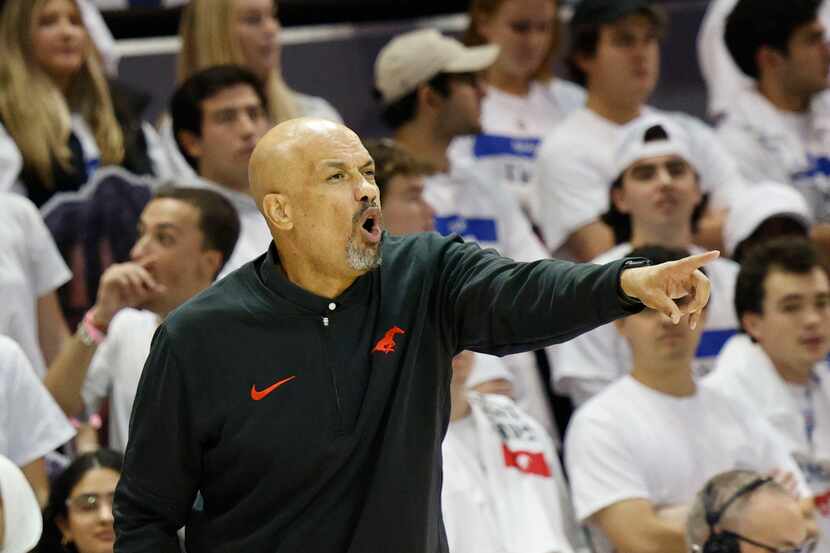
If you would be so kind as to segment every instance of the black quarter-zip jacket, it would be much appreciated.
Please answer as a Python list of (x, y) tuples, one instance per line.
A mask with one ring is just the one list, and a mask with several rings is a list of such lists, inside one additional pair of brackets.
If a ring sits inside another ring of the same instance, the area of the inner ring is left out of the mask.
[[(448, 423), (451, 356), (464, 349), (500, 355), (546, 347), (642, 308), (620, 299), (619, 278), (623, 260), (602, 267), (549, 260), (520, 264), (457, 238), (425, 234), (406, 237), (384, 236), (382, 267), (357, 279), (347, 291), (334, 300), (318, 297), (290, 283), (283, 275), (273, 244), (270, 251), (222, 280), (172, 313), (156, 332), (135, 398), (124, 467), (115, 498), (116, 553), (176, 551), (175, 531), (185, 524), (189, 553), (447, 553), (441, 512), (441, 443)], [(191, 510), (198, 490), (204, 498), (202, 511)]]

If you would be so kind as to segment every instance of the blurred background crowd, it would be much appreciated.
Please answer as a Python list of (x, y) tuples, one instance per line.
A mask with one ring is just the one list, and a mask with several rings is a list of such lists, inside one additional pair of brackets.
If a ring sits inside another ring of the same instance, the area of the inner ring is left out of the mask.
[(373, 159), (388, 233), (455, 233), (523, 263), (552, 257), (599, 264), (634, 255), (660, 263), (719, 248), (723, 257), (705, 268), (713, 289), (703, 323), (694, 330), (649, 310), (589, 332), (557, 347), (501, 358), (461, 351), (453, 361), (451, 409), (443, 452), (443, 512), (450, 553), (786, 553), (830, 552), (830, 286), (826, 256), (830, 251), (830, 7), (817, 0), (458, 0), (444, 2), (359, 0), (0, 0), (0, 475), (0, 553), (111, 553), (114, 542), (112, 500), (127, 442), (132, 404), (154, 332), (170, 311), (267, 250), (272, 237), (249, 191), (248, 160), (258, 140), (278, 122), (305, 115), (343, 122), (361, 135)]

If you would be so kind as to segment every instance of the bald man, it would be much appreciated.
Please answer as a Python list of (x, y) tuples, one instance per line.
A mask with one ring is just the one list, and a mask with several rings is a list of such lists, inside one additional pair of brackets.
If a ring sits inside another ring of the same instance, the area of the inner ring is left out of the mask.
[[(251, 158), (250, 185), (275, 240), (268, 251), (169, 315), (156, 333), (135, 400), (123, 474), (115, 498), (116, 553), (176, 551), (176, 530), (186, 524), (187, 550), (201, 553), (260, 552), (287, 553), (447, 553), (447, 544), (441, 516), (441, 442), (448, 422), (451, 357), (465, 348), (498, 355), (545, 347), (650, 305), (694, 325), (708, 297), (709, 284), (697, 267), (718, 256), (716, 252), (656, 267), (632, 267), (629, 259), (603, 266), (577, 265), (551, 260), (522, 265), (456, 238), (427, 233), (397, 238), (384, 233), (373, 161), (355, 133), (340, 125), (314, 119), (294, 119), (278, 125), (261, 140)], [(694, 298), (679, 308), (670, 298), (690, 293)], [(204, 499), (199, 511), (190, 511), (198, 491)]]

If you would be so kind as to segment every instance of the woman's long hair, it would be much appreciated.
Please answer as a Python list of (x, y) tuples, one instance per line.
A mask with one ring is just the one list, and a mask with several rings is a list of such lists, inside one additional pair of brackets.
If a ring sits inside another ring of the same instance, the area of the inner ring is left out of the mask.
[[(469, 17), (469, 23), (461, 41), (468, 46), (476, 46), (488, 44), (487, 39), (479, 32), (479, 27), (485, 18), (493, 17), (503, 5), (511, 0), (472, 0), (468, 11)], [(557, 14), (552, 31), (553, 35), (548, 52), (541, 64), (530, 78), (531, 81), (550, 81), (553, 77), (553, 67), (559, 50), (560, 38), (565, 29)], [(556, 5), (559, 3), (552, 0)]]
[(62, 533), (59, 528), (57, 522), (59, 518), (66, 520), (68, 516), (67, 501), (73, 489), (84, 476), (92, 470), (99, 468), (110, 469), (120, 474), (122, 470), (123, 458), (121, 454), (115, 451), (107, 449), (100, 449), (78, 456), (52, 483), (48, 502), (43, 512), (43, 531), (39, 544), (35, 551), (39, 553), (78, 553), (74, 544), (62, 545)]
[(124, 137), (115, 115), (107, 83), (98, 54), (88, 37), (83, 65), (73, 79), (65, 97), (47, 73), (35, 62), (31, 34), (36, 16), (49, 0), (7, 0), (0, 14), (0, 52), (4, 53), (0, 68), (0, 119), (22, 154), (24, 166), (33, 170), (47, 187), (53, 187), (53, 162), (57, 162), (66, 170), (70, 170), (71, 153), (68, 145), (72, 112), (80, 113), (93, 132), (101, 157), (102, 164), (120, 164), (124, 155)]
[[(192, 0), (184, 9), (180, 25), (181, 48), (178, 61), (178, 78), (181, 83), (198, 71), (212, 66), (229, 64), (246, 65), (241, 47), (233, 35), (233, 27), (235, 19), (234, 0)], [(275, 69), (268, 76), (264, 84), (268, 99), (268, 111), (273, 124), (302, 115), (299, 111), (293, 92), (284, 81), (282, 75)]]

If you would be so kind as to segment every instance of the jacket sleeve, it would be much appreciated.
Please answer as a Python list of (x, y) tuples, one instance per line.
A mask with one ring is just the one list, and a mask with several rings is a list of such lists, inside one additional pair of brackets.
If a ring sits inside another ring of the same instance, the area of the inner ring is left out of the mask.
[(115, 553), (162, 552), (179, 552), (176, 531), (184, 525), (197, 493), (201, 471), (201, 449), (195, 428), (196, 390), (187, 381), (182, 365), (175, 355), (171, 337), (163, 324), (155, 334), (149, 356), (145, 364), (139, 384), (131, 416), (128, 441), (122, 474), (116, 490), (114, 505), (116, 538)]
[(448, 348), (452, 351), (467, 349), (484, 353), (503, 355), (540, 348), (568, 340), (591, 329), (643, 309), (640, 303), (627, 303), (620, 297), (619, 276), (625, 259), (605, 265), (579, 264), (549, 259), (528, 263), (518, 263), (500, 256), (494, 250), (482, 250), (476, 245), (459, 241), (450, 242), (441, 259), (437, 299), (440, 318)]

